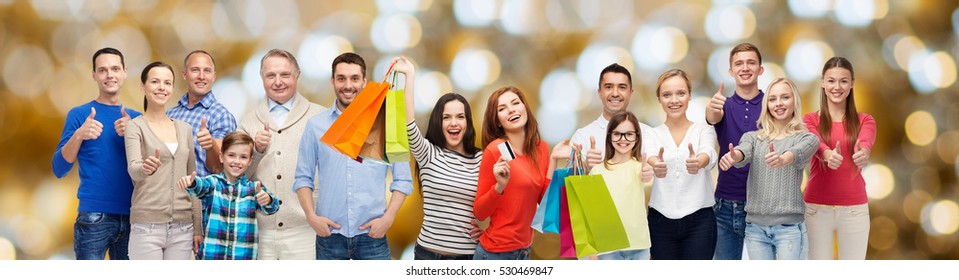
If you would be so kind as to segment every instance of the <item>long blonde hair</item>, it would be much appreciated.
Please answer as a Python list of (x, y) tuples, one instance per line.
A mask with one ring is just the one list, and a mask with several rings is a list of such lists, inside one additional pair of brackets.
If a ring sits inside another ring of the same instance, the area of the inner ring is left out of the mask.
[(788, 85), (792, 91), (794, 103), (794, 109), (792, 117), (784, 128), (783, 133), (788, 136), (799, 132), (807, 131), (802, 120), (801, 111), (802, 105), (798, 89), (794, 82), (786, 78), (779, 78), (770, 83), (766, 90), (762, 102), (762, 112), (757, 122), (758, 129), (757, 134), (758, 138), (763, 140), (768, 139), (779, 133), (778, 128), (774, 125), (775, 120), (768, 108), (768, 101), (771, 94), (771, 89), (776, 85), (782, 83)]

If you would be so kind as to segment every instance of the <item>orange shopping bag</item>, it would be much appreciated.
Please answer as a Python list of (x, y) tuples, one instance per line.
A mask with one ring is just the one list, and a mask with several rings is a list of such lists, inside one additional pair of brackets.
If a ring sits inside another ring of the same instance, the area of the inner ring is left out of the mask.
[[(342, 113), (321, 138), (320, 141), (351, 158), (359, 160), (359, 155), (382, 108), (390, 85), (384, 76), (383, 82), (376, 82), (370, 81), (356, 97), (353, 101)], [(387, 76), (392, 70), (392, 64), (390, 68), (387, 72)]]

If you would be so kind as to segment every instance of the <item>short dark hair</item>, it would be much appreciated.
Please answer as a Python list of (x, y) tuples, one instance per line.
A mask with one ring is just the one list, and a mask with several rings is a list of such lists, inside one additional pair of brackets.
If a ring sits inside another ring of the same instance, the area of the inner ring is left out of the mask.
[(110, 47), (100, 48), (92, 57), (93, 71), (96, 71), (96, 60), (100, 55), (105, 54), (111, 54), (119, 56), (121, 60), (121, 67), (122, 65), (125, 69), (125, 63), (123, 55), (120, 51), (114, 48)]
[(626, 75), (628, 79), (628, 83), (631, 88), (632, 86), (632, 80), (630, 72), (625, 67), (621, 65), (616, 63), (612, 63), (603, 69), (600, 74), (599, 79), (599, 87), (602, 88), (602, 80), (604, 75), (608, 73), (620, 73)]
[[(146, 66), (142, 71), (140, 76), (142, 84), (145, 84), (147, 80), (149, 71), (154, 68), (158, 67), (162, 67), (166, 68), (175, 76), (175, 72), (170, 65), (160, 61), (154, 61)], [(145, 95), (144, 98), (144, 110), (148, 109), (147, 108), (147, 100)], [(175, 84), (175, 78), (174, 81)]]
[(348, 52), (339, 55), (333, 60), (332, 65), (332, 76), (335, 77), (336, 72), (336, 66), (341, 63), (355, 64), (361, 66), (362, 77), (366, 79), (366, 65), (364, 59), (356, 53)]
[(760, 65), (762, 62), (762, 57), (758, 47), (750, 43), (745, 43), (745, 42), (737, 45), (732, 48), (729, 55), (730, 62), (731, 64), (732, 57), (736, 54), (740, 52), (755, 52), (759, 60)]
[(263, 64), (267, 58), (272, 57), (277, 57), (286, 58), (293, 66), (296, 73), (300, 73), (300, 68), (296, 59), (294, 55), (287, 51), (279, 49), (272, 49), (265, 54), (261, 59), (260, 68), (261, 76), (263, 69)]
[(251, 150), (251, 156), (253, 151), (254, 145), (253, 139), (246, 133), (242, 131), (236, 131), (228, 133), (224, 138), (222, 142), (221, 153), (225, 154), (228, 149), (232, 146), (237, 145), (248, 145)]
[(188, 68), (187, 64), (189, 59), (192, 55), (200, 53), (200, 54), (204, 54), (208, 56), (213, 64), (213, 65), (215, 69), (216, 64), (215, 60), (211, 54), (204, 50), (194, 50), (185, 56), (183, 63), (184, 71)]

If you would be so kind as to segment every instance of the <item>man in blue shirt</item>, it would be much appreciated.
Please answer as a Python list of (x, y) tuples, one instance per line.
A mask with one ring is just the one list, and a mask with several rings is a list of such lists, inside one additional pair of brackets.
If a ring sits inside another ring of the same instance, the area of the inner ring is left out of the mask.
[(115, 124), (117, 120), (140, 116), (139, 112), (123, 108), (119, 96), (121, 88), (126, 77), (126, 69), (122, 53), (114, 48), (102, 48), (93, 55), (93, 77), (97, 84), (100, 93), (96, 99), (88, 103), (75, 107), (68, 112), (61, 138), (52, 159), (52, 168), (55, 175), (59, 178), (66, 176), (72, 168), (74, 163), (79, 162), (79, 171), (80, 183), (77, 196), (79, 200), (78, 213), (74, 226), (74, 249), (77, 259), (86, 260), (103, 259), (108, 251), (111, 260), (128, 260), (128, 246), (130, 229), (129, 216), (133, 188), (131, 179), (127, 171), (124, 139), (116, 129), (122, 126), (104, 126), (103, 122)]
[[(366, 64), (360, 56), (354, 53), (344, 53), (335, 58), (332, 65), (333, 73), (331, 80), (336, 96), (335, 105), (309, 119), (301, 139), (293, 189), (297, 196), (309, 224), (316, 233), (316, 260), (372, 259), (390, 260), (390, 252), (385, 235), (406, 198), (412, 191), (412, 184), (409, 163), (405, 162), (386, 164), (372, 160), (356, 161), (318, 141), (366, 85)], [(392, 196), (387, 206), (385, 190), (388, 168), (392, 170), (392, 181), (389, 187)], [(314, 203), (313, 188), (318, 188), (318, 195)], [(318, 179), (319, 186), (314, 186), (314, 178)]]

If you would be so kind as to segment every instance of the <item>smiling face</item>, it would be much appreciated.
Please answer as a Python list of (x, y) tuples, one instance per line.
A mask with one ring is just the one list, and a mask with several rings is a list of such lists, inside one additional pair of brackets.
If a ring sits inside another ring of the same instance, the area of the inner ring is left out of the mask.
[(195, 96), (203, 96), (210, 92), (213, 84), (216, 78), (216, 75), (214, 63), (211, 57), (203, 53), (193, 53), (188, 59), (183, 73), (184, 79), (187, 83), (188, 93)]
[(659, 101), (668, 118), (683, 118), (686, 116), (686, 112), (691, 96), (689, 86), (683, 78), (679, 76), (674, 76), (662, 81), (658, 95)]
[(835, 105), (841, 105), (842, 108), (845, 105), (846, 101), (850, 94), (850, 91), (853, 87), (854, 80), (851, 72), (847, 69), (840, 67), (835, 67), (825, 71), (823, 77), (821, 86), (826, 95), (825, 95), (829, 102)]
[(331, 79), (337, 99), (337, 105), (342, 110), (349, 106), (357, 95), (364, 87), (366, 83), (366, 79), (360, 65), (346, 62), (335, 65), (334, 74)]
[(117, 94), (120, 90), (126, 77), (126, 70), (122, 63), (120, 56), (112, 54), (102, 54), (96, 57), (94, 69), (93, 77), (97, 84), (99, 91), (102, 93), (113, 95)]
[(730, 63), (729, 74), (735, 79), (737, 87), (742, 87), (757, 86), (758, 77), (763, 73), (764, 69), (760, 64), (760, 59), (756, 52), (750, 51), (742, 51), (736, 53), (730, 57)]
[[(174, 74), (170, 69), (163, 67), (154, 67), (149, 70), (145, 83), (140, 86), (150, 105), (156, 105), (156, 107), (162, 109), (169, 99), (174, 87)], [(154, 106), (148, 106), (149, 109)]]
[(632, 150), (636, 143), (639, 134), (635, 128), (637, 126), (628, 120), (619, 123), (613, 130), (610, 135), (611, 140), (616, 153), (616, 154), (621, 155), (628, 156), (632, 154)]
[(497, 104), (497, 120), (499, 125), (503, 128), (505, 132), (521, 132), (525, 127), (527, 120), (527, 113), (525, 109), (525, 106), (522, 101), (516, 93), (508, 91), (499, 96)]
[(280, 104), (286, 103), (297, 91), (297, 82), (299, 74), (295, 69), (292, 63), (286, 58), (278, 56), (271, 56), (264, 59), (261, 70), (261, 75), (263, 86), (268, 98)]
[(252, 162), (252, 158), (251, 156), (253, 148), (252, 142), (249, 144), (240, 144), (232, 145), (226, 149), (220, 156), (221, 161), (223, 165), (223, 171), (227, 178), (231, 181), (243, 175)]
[(601, 78), (600, 87), (598, 90), (598, 95), (603, 105), (604, 115), (607, 119), (618, 113), (625, 111), (628, 106), (632, 93), (632, 89), (628, 76), (622, 73), (612, 72), (607, 72)]
[(457, 100), (452, 100), (444, 105), (442, 116), (442, 131), (446, 141), (447, 149), (464, 153), (464, 145), (463, 140), (467, 130), (467, 117), (465, 111), (465, 107), (463, 103)]
[(773, 85), (770, 89), (767, 99), (767, 104), (768, 112), (776, 122), (787, 122), (793, 118), (795, 107), (794, 95), (792, 89), (788, 84), (783, 82)]

